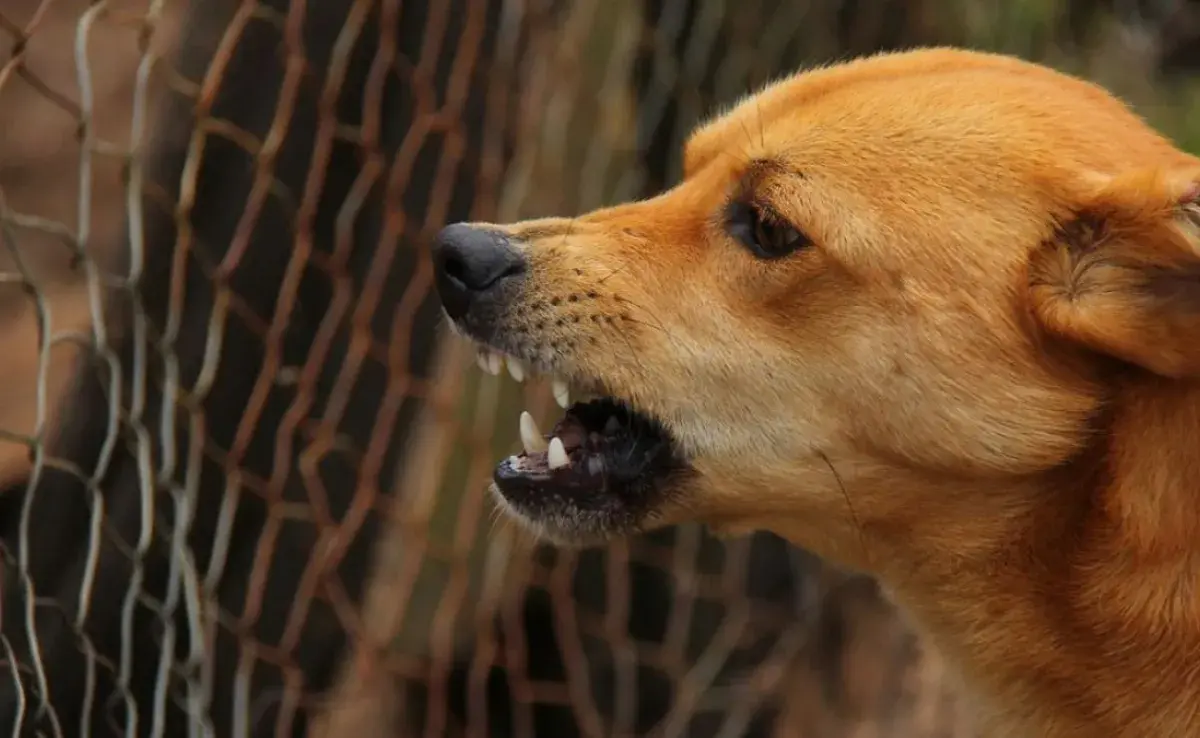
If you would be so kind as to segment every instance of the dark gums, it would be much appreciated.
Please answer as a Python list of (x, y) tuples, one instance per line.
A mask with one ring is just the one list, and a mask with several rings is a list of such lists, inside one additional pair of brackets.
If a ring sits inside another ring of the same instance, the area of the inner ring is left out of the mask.
[[(656, 421), (633, 411), (611, 398), (573, 405), (555, 430), (568, 424), (579, 424), (591, 432), (601, 432), (611, 417), (616, 416), (620, 424), (619, 431), (606, 437), (603, 443), (571, 451), (572, 465), (554, 470), (543, 467), (534, 470), (516, 469), (508, 459), (500, 463), (493, 474), (498, 489), (512, 505), (535, 508), (568, 501), (576, 509), (610, 509), (615, 505), (639, 505), (645, 503), (655, 487), (654, 481), (679, 467), (671, 439)], [(593, 474), (588, 471), (588, 456), (602, 456), (604, 464), (602, 473)]]

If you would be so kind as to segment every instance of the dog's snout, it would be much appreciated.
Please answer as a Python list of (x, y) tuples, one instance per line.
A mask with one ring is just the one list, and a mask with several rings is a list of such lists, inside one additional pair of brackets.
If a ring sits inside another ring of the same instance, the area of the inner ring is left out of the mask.
[(473, 302), (507, 279), (522, 274), (525, 270), (526, 263), (523, 256), (503, 233), (459, 223), (446, 226), (436, 237), (433, 253), (437, 289), (444, 307), (450, 317), (457, 320), (465, 316)]

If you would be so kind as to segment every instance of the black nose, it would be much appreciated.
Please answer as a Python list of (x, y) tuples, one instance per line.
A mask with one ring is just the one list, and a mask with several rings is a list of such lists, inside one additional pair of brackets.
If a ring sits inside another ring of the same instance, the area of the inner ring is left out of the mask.
[(472, 303), (507, 278), (521, 274), (525, 269), (525, 259), (503, 233), (459, 223), (446, 226), (437, 236), (433, 251), (436, 285), (445, 310), (451, 318), (457, 320), (465, 316)]

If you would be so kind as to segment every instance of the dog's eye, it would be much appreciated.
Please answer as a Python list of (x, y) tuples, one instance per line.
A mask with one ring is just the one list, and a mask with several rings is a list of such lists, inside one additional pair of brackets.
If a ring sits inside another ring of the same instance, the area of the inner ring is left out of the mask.
[(772, 259), (781, 258), (810, 245), (809, 239), (795, 227), (771, 213), (750, 205), (738, 204), (731, 208), (729, 223), (730, 233), (758, 257), (764, 259)]

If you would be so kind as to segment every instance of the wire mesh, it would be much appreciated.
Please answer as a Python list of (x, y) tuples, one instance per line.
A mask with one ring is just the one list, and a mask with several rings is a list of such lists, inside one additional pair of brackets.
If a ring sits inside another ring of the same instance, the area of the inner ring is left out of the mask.
[(1200, 145), (1200, 13), (1188, 2), (792, 0), (269, 0), (6, 0), (0, 11), (0, 326), (6, 357), (0, 392), (0, 724), (13, 735), (780, 736), (970, 736), (970, 719), (941, 663), (865, 577), (848, 575), (765, 533), (725, 542), (689, 525), (582, 552), (554, 550), (497, 525), (485, 489), (493, 462), (514, 446), (520, 408), (544, 419), (552, 406), (547, 388), (484, 375), (441, 328), (425, 251), (444, 223), (573, 213), (659, 191), (677, 179), (683, 139), (696, 122), (772, 78), (810, 64), (913, 44), (954, 43), (1011, 51), (1098, 78), (1125, 94), (1181, 142)]

